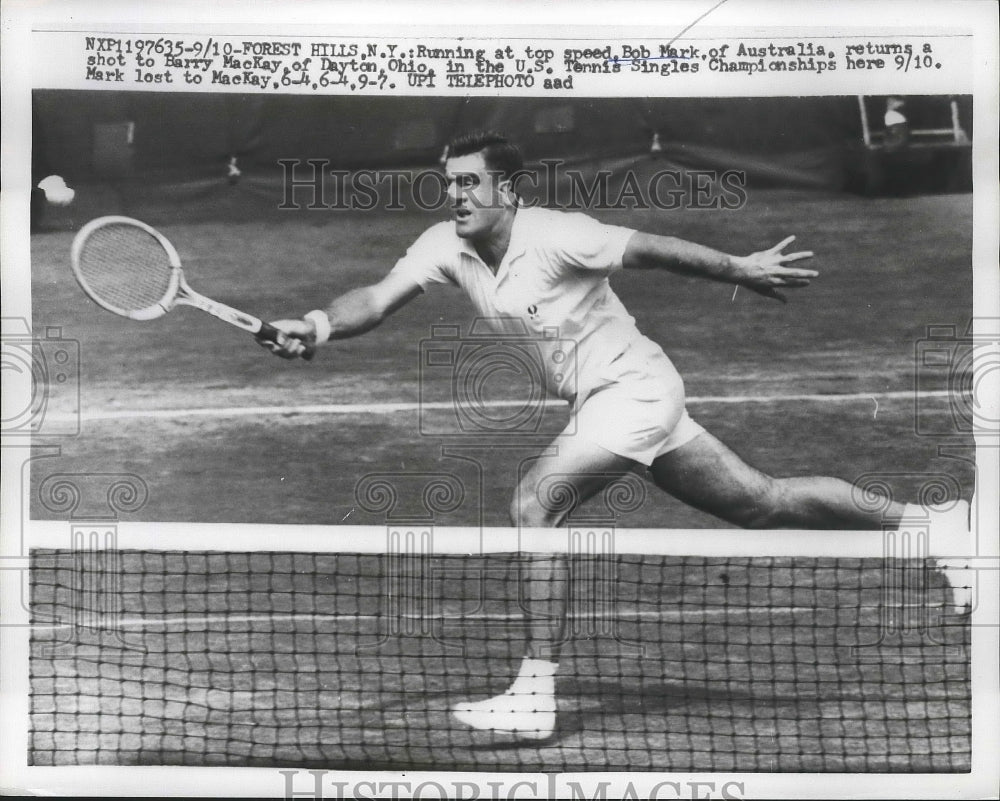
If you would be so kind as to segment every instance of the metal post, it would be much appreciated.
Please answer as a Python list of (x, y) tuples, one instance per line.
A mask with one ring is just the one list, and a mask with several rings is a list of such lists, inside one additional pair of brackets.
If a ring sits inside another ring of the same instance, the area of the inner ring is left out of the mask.
[(863, 95), (859, 95), (858, 100), (862, 126), (863, 141), (866, 147), (871, 147), (871, 137), (868, 118)]

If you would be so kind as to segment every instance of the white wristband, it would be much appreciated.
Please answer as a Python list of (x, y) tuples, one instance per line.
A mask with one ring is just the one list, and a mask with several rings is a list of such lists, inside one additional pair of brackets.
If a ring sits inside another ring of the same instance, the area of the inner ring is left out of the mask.
[(332, 331), (329, 319), (327, 313), (321, 310), (313, 310), (305, 315), (304, 319), (312, 322), (315, 328), (317, 344), (328, 341)]

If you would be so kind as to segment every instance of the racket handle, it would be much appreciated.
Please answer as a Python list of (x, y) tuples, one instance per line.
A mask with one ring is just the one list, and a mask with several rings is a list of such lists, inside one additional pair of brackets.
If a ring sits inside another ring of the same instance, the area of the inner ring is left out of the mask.
[[(286, 347), (291, 340), (296, 338), (289, 335), (272, 325), (262, 321), (260, 330), (256, 335), (258, 338), (278, 344), (279, 346)], [(308, 361), (312, 359), (316, 351), (316, 346), (300, 340), (306, 348), (300, 357)]]

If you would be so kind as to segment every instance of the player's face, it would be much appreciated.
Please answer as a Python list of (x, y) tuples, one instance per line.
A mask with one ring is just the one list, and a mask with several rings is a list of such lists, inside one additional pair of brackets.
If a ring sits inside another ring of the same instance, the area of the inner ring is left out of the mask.
[(456, 232), (459, 237), (475, 240), (487, 239), (502, 226), (506, 212), (512, 207), (512, 197), (509, 191), (509, 182), (501, 180), (496, 174), (491, 174), (480, 152), (447, 159), (445, 167), (445, 175), (448, 186), (448, 194), (453, 219), (456, 225)]

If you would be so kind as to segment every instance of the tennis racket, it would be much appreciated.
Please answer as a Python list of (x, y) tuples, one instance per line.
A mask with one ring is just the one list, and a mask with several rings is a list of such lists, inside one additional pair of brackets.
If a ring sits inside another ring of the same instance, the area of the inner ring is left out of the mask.
[[(266, 322), (195, 292), (185, 281), (177, 251), (165, 236), (143, 222), (123, 216), (106, 216), (89, 221), (74, 238), (71, 252), (73, 272), (83, 291), (102, 308), (121, 316), (140, 321), (152, 320), (164, 315), (177, 305), (193, 306), (264, 340), (286, 347), (295, 339)], [(302, 358), (312, 359), (316, 346), (307, 344)]]

